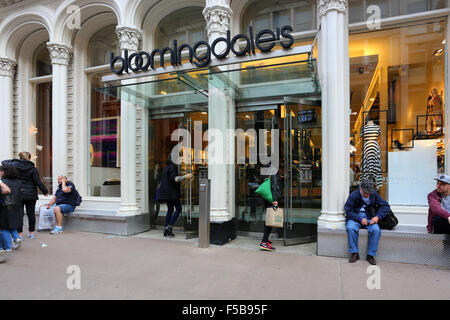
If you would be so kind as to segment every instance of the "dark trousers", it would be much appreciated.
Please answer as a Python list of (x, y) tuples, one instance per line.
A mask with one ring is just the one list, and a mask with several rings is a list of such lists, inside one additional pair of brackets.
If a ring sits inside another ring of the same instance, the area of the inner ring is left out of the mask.
[[(34, 232), (35, 230), (36, 219), (35, 214), (35, 210), (36, 200), (31, 200), (27, 201), (22, 201), (25, 206), (26, 212), (28, 219), (28, 231), (30, 232)], [(23, 231), (23, 213), (21, 216), (21, 225), (17, 229), (18, 233), (22, 233)]]
[(450, 234), (450, 224), (448, 220), (438, 216), (435, 216), (432, 221), (433, 229), (435, 234)]
[[(167, 203), (168, 211), (166, 215), (165, 224), (166, 228), (174, 225), (178, 217), (182, 210), (182, 207), (181, 202), (178, 198), (178, 200), (171, 200), (167, 201)], [(175, 213), (174, 211), (175, 208)]]
[(266, 226), (265, 224), (264, 229), (264, 233), (262, 241), (263, 243), (267, 243), (269, 239), (270, 234), (272, 230), (272, 227)]

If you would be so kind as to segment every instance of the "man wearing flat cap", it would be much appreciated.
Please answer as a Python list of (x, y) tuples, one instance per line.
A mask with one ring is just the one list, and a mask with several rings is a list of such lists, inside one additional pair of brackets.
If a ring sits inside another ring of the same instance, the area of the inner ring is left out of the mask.
[(358, 248), (359, 230), (365, 227), (368, 231), (368, 243), (367, 260), (371, 265), (376, 265), (375, 257), (377, 253), (379, 240), (381, 236), (381, 231), (378, 222), (387, 216), (390, 210), (390, 206), (375, 190), (374, 182), (370, 180), (361, 180), (359, 189), (351, 193), (344, 207), (346, 216), (346, 229), (348, 236), (348, 242), (350, 257), (349, 262), (353, 263), (359, 260), (359, 252)]
[(428, 222), (427, 229), (429, 233), (442, 234), (450, 234), (450, 176), (443, 174), (436, 179), (437, 183), (436, 189), (428, 195), (429, 211), (428, 218)]

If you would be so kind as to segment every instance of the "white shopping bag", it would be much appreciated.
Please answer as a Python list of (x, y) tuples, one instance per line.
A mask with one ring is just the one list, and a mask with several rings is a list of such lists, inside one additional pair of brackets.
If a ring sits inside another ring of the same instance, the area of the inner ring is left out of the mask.
[(55, 224), (55, 218), (53, 210), (53, 208), (40, 207), (39, 220), (38, 227), (38, 231), (45, 230), (51, 230), (54, 228)]

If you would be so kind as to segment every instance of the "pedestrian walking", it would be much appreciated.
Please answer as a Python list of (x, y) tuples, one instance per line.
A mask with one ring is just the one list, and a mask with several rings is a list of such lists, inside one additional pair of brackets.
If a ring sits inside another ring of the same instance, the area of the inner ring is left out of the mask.
[(169, 154), (167, 165), (164, 169), (162, 175), (159, 189), (157, 193), (158, 195), (156, 200), (167, 204), (167, 212), (165, 222), (164, 236), (174, 237), (175, 236), (172, 231), (173, 226), (175, 223), (182, 210), (181, 200), (181, 182), (186, 179), (190, 179), (194, 176), (191, 174), (187, 174), (183, 176), (179, 176), (178, 169), (177, 165), (172, 161), (172, 158)]
[[(35, 208), (38, 197), (37, 188), (39, 188), (44, 195), (47, 196), (49, 192), (41, 180), (38, 171), (33, 162), (31, 162), (31, 154), (28, 152), (20, 152), (18, 155), (19, 159), (7, 160), (3, 161), (1, 165), (12, 166), (19, 170), (19, 178), (22, 182), (22, 189), (23, 187), (22, 197), (28, 219), (28, 239), (35, 239), (35, 227), (36, 223)], [(21, 225), (18, 229), (19, 237), (22, 238), (23, 228), (23, 213), (22, 216)]]
[[(283, 195), (281, 183), (281, 178), (278, 172), (270, 176), (271, 190), (273, 200), (272, 204), (265, 199), (264, 200), (264, 207), (263, 209), (265, 213), (268, 208), (272, 207), (277, 208), (279, 205)], [(261, 250), (268, 251), (274, 251), (276, 248), (272, 246), (272, 242), (268, 239), (272, 230), (272, 227), (265, 224), (264, 227), (264, 232), (262, 240), (259, 246)], [(260, 176), (261, 184), (267, 176)], [(262, 166), (266, 168), (270, 168), (271, 166), (270, 164)]]
[[(9, 192), (4, 193), (2, 186), (2, 203), (0, 207), (0, 223), (2, 246), (3, 249), (9, 252), (13, 249), (19, 249), (22, 240), (19, 236), (17, 230), (21, 225), (23, 210), (21, 182), (19, 179), (19, 172), (15, 167), (3, 166), (0, 169), (0, 180), (9, 188)], [(13, 241), (11, 243), (11, 237)]]

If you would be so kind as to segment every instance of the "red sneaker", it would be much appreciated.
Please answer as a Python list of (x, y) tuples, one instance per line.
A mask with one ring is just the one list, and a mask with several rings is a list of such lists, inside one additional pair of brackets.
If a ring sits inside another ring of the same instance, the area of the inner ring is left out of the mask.
[(274, 250), (270, 245), (269, 243), (265, 243), (261, 242), (259, 246), (260, 248), (261, 249), (265, 251), (272, 251)]

